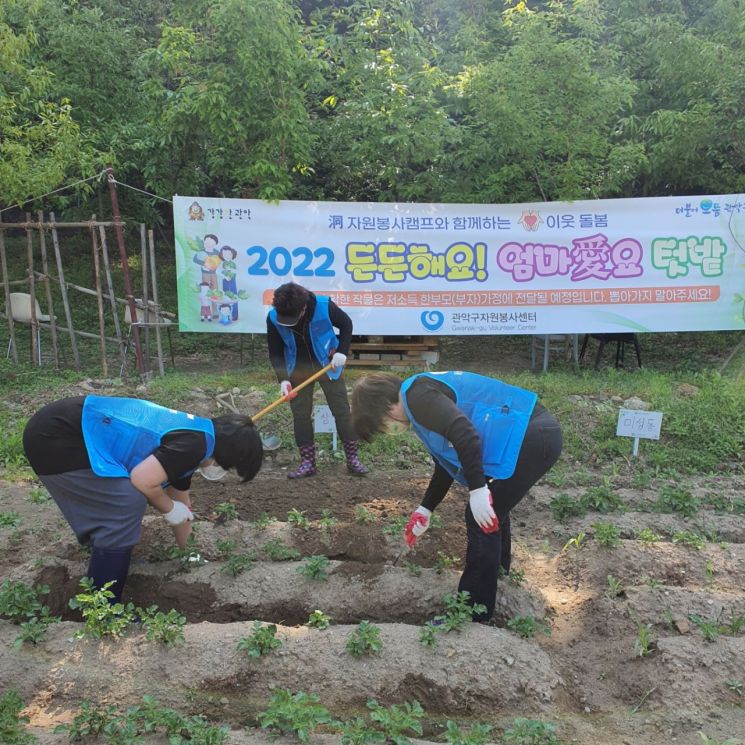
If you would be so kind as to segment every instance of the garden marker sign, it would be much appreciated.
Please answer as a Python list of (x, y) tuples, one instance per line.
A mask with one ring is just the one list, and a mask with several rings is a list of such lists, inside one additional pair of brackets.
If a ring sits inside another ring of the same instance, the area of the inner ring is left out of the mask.
[(660, 435), (663, 412), (650, 412), (626, 409), (620, 409), (617, 425), (616, 435), (621, 436), (634, 437), (633, 452), (635, 457), (638, 453), (639, 438), (659, 440)]
[(334, 418), (328, 405), (316, 405), (314, 408), (314, 431), (317, 433), (332, 433), (332, 442), (333, 450), (337, 451), (337, 431)]
[(700, 196), (497, 205), (264, 201), (175, 196), (174, 207), (180, 331), (263, 332), (275, 287), (292, 280), (331, 298), (351, 315), (357, 334), (441, 335), (585, 333), (745, 329), (745, 195)]

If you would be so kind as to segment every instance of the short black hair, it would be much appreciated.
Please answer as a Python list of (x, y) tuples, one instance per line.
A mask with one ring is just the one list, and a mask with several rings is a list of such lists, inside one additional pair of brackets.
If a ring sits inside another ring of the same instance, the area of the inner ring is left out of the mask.
[(384, 430), (384, 422), (389, 410), (390, 406), (398, 402), (400, 389), (402, 384), (401, 378), (394, 374), (381, 372), (367, 375), (357, 381), (354, 385), (351, 396), (352, 425), (358, 436), (363, 440), (367, 442), (371, 441), (374, 435), (380, 433)]
[(232, 252), (233, 258), (234, 260), (237, 256), (237, 250), (229, 245), (225, 245), (219, 250), (219, 254), (225, 261), (224, 256), (223, 257), (224, 252), (228, 251)]
[(295, 316), (300, 314), (305, 307), (310, 297), (310, 292), (304, 286), (291, 282), (278, 286), (274, 292), (272, 304), (279, 316)]
[(234, 469), (243, 482), (253, 479), (261, 468), (263, 460), (263, 445), (260, 435), (251, 418), (246, 415), (230, 413), (212, 419), (215, 433), (215, 442), (213, 456), (217, 464), (226, 470)]
[(213, 240), (216, 244), (220, 242), (217, 236), (213, 234), (206, 234), (203, 239), (203, 242), (208, 239), (208, 238)]

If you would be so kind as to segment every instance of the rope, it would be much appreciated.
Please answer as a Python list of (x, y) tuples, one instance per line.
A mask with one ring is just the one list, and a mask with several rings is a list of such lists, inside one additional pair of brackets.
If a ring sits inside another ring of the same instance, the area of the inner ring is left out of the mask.
[(0, 214), (7, 211), (21, 207), (24, 205), (42, 198), (65, 190), (74, 188), (74, 187), (92, 180), (98, 179), (107, 173), (104, 170), (88, 178), (80, 180), (72, 184), (67, 185), (51, 191), (31, 198), (23, 202), (1, 209), (0, 210)]
[(168, 199), (147, 191), (132, 186), (117, 180), (115, 178), (111, 180), (116, 184), (152, 197), (168, 203), (172, 204), (172, 200)]

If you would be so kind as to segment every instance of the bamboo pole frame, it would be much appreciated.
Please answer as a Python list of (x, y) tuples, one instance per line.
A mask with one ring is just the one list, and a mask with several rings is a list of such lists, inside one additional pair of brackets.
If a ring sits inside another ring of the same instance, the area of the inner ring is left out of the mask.
[(144, 329), (144, 356), (149, 369), (151, 359), (150, 336), (150, 332), (148, 324), (151, 321), (149, 309), (148, 272), (149, 263), (148, 258), (148, 249), (146, 241), (146, 226), (140, 223), (141, 261), (142, 267), (142, 300), (145, 310), (143, 317), (145, 322)]
[(154, 233), (151, 228), (148, 232), (148, 237), (150, 260), (150, 274), (152, 283), (153, 303), (155, 310), (155, 319), (156, 323), (155, 330), (157, 355), (158, 359), (159, 371), (160, 376), (163, 377), (165, 373), (164, 368), (162, 342), (160, 327), (161, 321), (156, 275), (155, 247), (154, 240)]
[(76, 336), (73, 327), (73, 323), (65, 279), (60, 247), (56, 226), (56, 220), (54, 212), (50, 212), (50, 221), (52, 226), (51, 231), (57, 269), (58, 278), (66, 321), (69, 332), (71, 346), (75, 368), (80, 370), (80, 359), (78, 350)]
[[(5, 310), (9, 328), (9, 347), (12, 352), (14, 364), (18, 364), (18, 357), (15, 334), (14, 319), (13, 320), (10, 304), (10, 283), (8, 279), (7, 261), (5, 245), (5, 238), (4, 231), (0, 230), (0, 263), (2, 270), (5, 295)], [(0, 225), (2, 225), (2, 216), (0, 213)]]
[[(59, 349), (56, 325), (56, 320), (49, 276), (48, 271), (48, 265), (46, 247), (46, 237), (44, 229), (40, 229), (40, 252), (44, 277), (43, 281), (47, 303), (47, 313), (49, 316), (49, 321), (55, 365), (59, 369)], [(39, 223), (43, 222), (43, 212), (39, 210)]]
[[(27, 255), (29, 286), (31, 326), (30, 327), (31, 337), (31, 348), (30, 352), (32, 364), (41, 365), (40, 354), (37, 357), (37, 352), (40, 348), (40, 343), (38, 323), (39, 323), (36, 312), (36, 291), (33, 252), (33, 247), (32, 228), (26, 227), (27, 245)], [(26, 222), (31, 223), (30, 214), (26, 212)]]
[(100, 339), (102, 371), (104, 377), (108, 377), (108, 364), (106, 352), (104, 308), (103, 302), (100, 272), (99, 249), (98, 242), (95, 229), (91, 226), (90, 230), (93, 258), (93, 264), (95, 279)]
[(105, 227), (100, 224), (98, 228), (99, 232), (100, 244), (108, 292), (108, 298), (110, 302), (116, 337), (119, 341), (119, 350), (122, 364), (124, 361), (124, 354), (125, 346), (120, 323), (117, 311), (116, 299), (114, 294), (113, 281), (110, 269), (110, 264), (107, 246)]

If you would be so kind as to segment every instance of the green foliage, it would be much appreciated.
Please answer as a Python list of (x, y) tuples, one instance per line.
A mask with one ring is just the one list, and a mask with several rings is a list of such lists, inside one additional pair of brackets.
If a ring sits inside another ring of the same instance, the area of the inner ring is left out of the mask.
[(327, 571), (331, 561), (324, 555), (314, 555), (307, 558), (302, 566), (297, 568), (297, 572), (310, 579), (321, 581), (325, 581), (329, 578)]
[(378, 519), (377, 515), (363, 506), (357, 504), (354, 511), (354, 522), (361, 524), (369, 524), (377, 521)]
[(253, 523), (256, 530), (262, 531), (266, 529), (272, 522), (275, 522), (276, 518), (269, 516), (267, 512), (262, 512), (257, 519)]
[(43, 487), (34, 487), (29, 492), (29, 499), (32, 503), (41, 505), (50, 503), (52, 500), (47, 490)]
[(23, 717), (19, 715), (24, 706), (23, 702), (18, 692), (11, 688), (0, 695), (0, 742), (4, 745), (30, 745), (36, 742), (36, 738), (25, 730), (25, 725), (29, 722), (28, 717)]
[(258, 658), (281, 646), (282, 644), (281, 640), (276, 638), (277, 628), (276, 624), (268, 624), (264, 625), (261, 621), (257, 620), (253, 624), (253, 630), (252, 634), (239, 640), (237, 647), (239, 651), (245, 651), (248, 657), (253, 658)]
[(364, 718), (357, 716), (340, 724), (339, 730), (341, 734), (341, 741), (342, 745), (368, 745), (372, 743), (381, 743), (385, 741), (385, 735), (374, 727)]
[(568, 540), (562, 548), (562, 552), (566, 551), (570, 548), (574, 548), (577, 552), (581, 549), (584, 544), (584, 541), (586, 537), (586, 533), (584, 531), (580, 531), (577, 535)]
[(603, 476), (601, 484), (591, 487), (585, 492), (580, 501), (585, 509), (605, 513), (624, 511), (626, 507), (622, 499), (614, 490), (610, 480), (607, 476)]
[(374, 700), (368, 700), (367, 706), (370, 711), (370, 718), (382, 732), (386, 742), (390, 742), (396, 745), (409, 745), (409, 739), (404, 733), (410, 732), (421, 736), (423, 731), (421, 720), (425, 714), (418, 701), (405, 702), (401, 705), (392, 705), (386, 708), (379, 704)]
[(525, 574), (524, 570), (511, 569), (508, 574), (508, 580), (510, 584), (516, 587), (522, 586), (525, 581)]
[(17, 527), (20, 521), (20, 517), (18, 513), (14, 512), (0, 512), (0, 527)]
[(646, 527), (637, 532), (636, 536), (637, 540), (647, 544), (652, 544), (658, 542), (662, 540), (662, 536), (656, 533), (652, 528)]
[(700, 506), (698, 500), (693, 496), (689, 490), (683, 487), (672, 485), (666, 485), (661, 488), (656, 504), (656, 508), (660, 511), (671, 511), (682, 515), (686, 517), (692, 517), (696, 515)]
[(356, 629), (348, 636), (346, 646), (347, 651), (352, 655), (356, 657), (379, 653), (382, 649), (382, 641), (380, 638), (380, 629), (366, 620), (362, 620), (358, 625)]
[(613, 548), (619, 545), (620, 541), (620, 529), (615, 525), (611, 523), (594, 523), (592, 526), (595, 532), (595, 538), (601, 546), (608, 548)]
[(304, 511), (300, 511), (293, 507), (287, 514), (287, 522), (296, 527), (306, 530), (310, 529), (310, 521), (306, 516)]
[(427, 647), (434, 648), (437, 644), (436, 633), (460, 632), (468, 623), (473, 621), (473, 616), (484, 613), (487, 608), (482, 604), (470, 604), (470, 594), (466, 591), (446, 595), (443, 599), (445, 608), (443, 614), (437, 615), (420, 629), (420, 643)]
[(474, 724), (467, 730), (462, 728), (455, 722), (447, 719), (445, 737), (447, 742), (451, 745), (486, 745), (490, 740), (490, 733), (492, 728), (490, 725)]
[(383, 535), (393, 538), (398, 538), (403, 533), (407, 522), (407, 518), (403, 516), (399, 516), (385, 524), (382, 529)]
[(700, 550), (704, 548), (705, 544), (705, 540), (701, 536), (694, 532), (690, 531), (676, 531), (672, 537), (672, 543), (679, 544)]
[(126, 633), (130, 624), (136, 619), (134, 604), (110, 603), (114, 596), (110, 589), (114, 582), (109, 582), (99, 589), (95, 589), (91, 578), (85, 577), (79, 582), (82, 592), (69, 600), (70, 608), (80, 610), (85, 623), (84, 628), (76, 633), (77, 638), (90, 637), (96, 639), (100, 639), (106, 636), (118, 637)]
[(14, 582), (7, 579), (0, 587), (0, 615), (19, 625), (20, 629), (19, 635), (14, 642), (14, 646), (19, 647), (27, 641), (33, 644), (39, 643), (43, 638), (49, 625), (60, 621), (60, 617), (51, 615), (50, 609), (39, 600), (40, 596), (49, 593), (49, 588), (45, 586), (31, 587), (22, 582)]
[(606, 592), (609, 597), (613, 598), (621, 596), (625, 594), (625, 589), (621, 580), (616, 578), (609, 574), (607, 577), (608, 588)]
[(238, 519), (239, 516), (235, 505), (228, 502), (224, 502), (216, 505), (215, 508), (215, 513), (221, 518), (226, 521)]
[(334, 517), (329, 509), (322, 509), (321, 512), (321, 516), (319, 520), (319, 526), (324, 530), (334, 526), (338, 524), (338, 519)]
[(292, 693), (289, 689), (275, 688), (266, 710), (260, 713), (258, 718), (262, 728), (270, 730), (283, 735), (293, 735), (302, 742), (307, 742), (310, 736), (321, 725), (332, 723), (332, 717), (326, 708), (320, 704), (318, 696), (301, 692)]
[(745, 690), (741, 681), (735, 679), (726, 681), (726, 685), (729, 690), (734, 693), (739, 697), (745, 696)]
[(566, 493), (561, 493), (551, 499), (549, 506), (554, 516), (558, 521), (563, 522), (567, 521), (571, 517), (581, 516), (585, 514), (586, 508), (580, 500), (576, 500)]
[(513, 726), (505, 730), (502, 741), (505, 745), (561, 745), (555, 734), (556, 728), (553, 724), (525, 718), (516, 718), (513, 722)]
[(648, 624), (644, 624), (640, 621), (637, 620), (637, 634), (634, 645), (634, 654), (639, 657), (645, 657), (651, 654), (653, 650), (653, 641), (651, 633), (651, 626)]
[(306, 625), (312, 628), (323, 630), (327, 629), (331, 624), (331, 618), (320, 610), (314, 610), (310, 615)]
[(253, 569), (256, 559), (256, 555), (252, 552), (248, 553), (234, 554), (227, 556), (221, 567), (221, 571), (234, 577), (238, 576), (246, 571)]
[(421, 576), (422, 571), (422, 567), (416, 564), (409, 560), (404, 562), (404, 567), (412, 576), (417, 577)]
[(285, 544), (279, 539), (272, 539), (263, 544), (262, 549), (267, 556), (273, 561), (281, 561), (294, 560), (300, 557), (300, 552), (296, 549)]
[(185, 640), (184, 629), (187, 618), (174, 609), (164, 612), (159, 610), (156, 604), (144, 610), (138, 609), (138, 615), (145, 630), (147, 639), (159, 641), (168, 647), (183, 644)]
[(514, 631), (524, 638), (533, 638), (538, 631), (549, 637), (551, 633), (550, 627), (541, 621), (536, 619), (532, 616), (527, 616), (515, 616), (507, 622), (507, 627)]
[(459, 560), (457, 556), (448, 555), (441, 551), (438, 551), (435, 562), (435, 571), (438, 575), (443, 573), (447, 569), (457, 568)]

